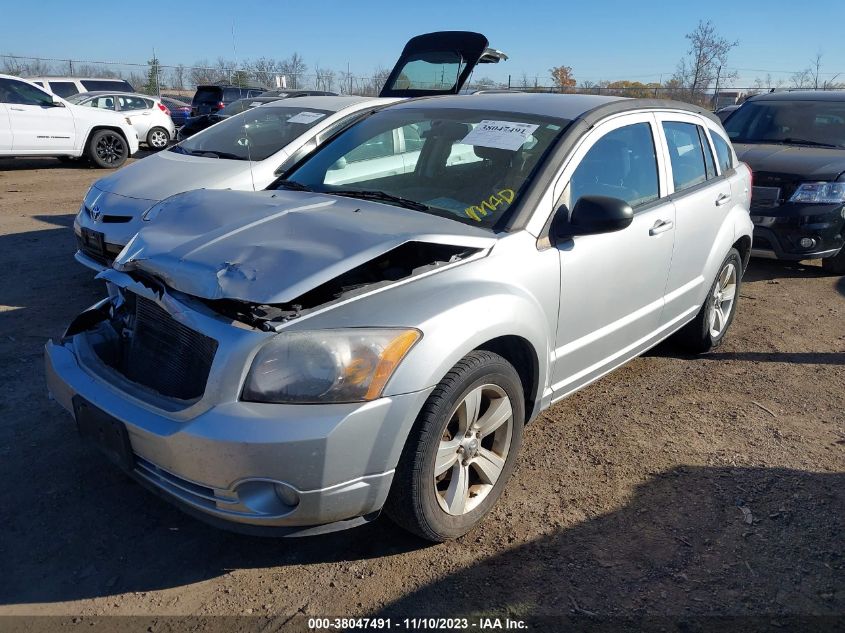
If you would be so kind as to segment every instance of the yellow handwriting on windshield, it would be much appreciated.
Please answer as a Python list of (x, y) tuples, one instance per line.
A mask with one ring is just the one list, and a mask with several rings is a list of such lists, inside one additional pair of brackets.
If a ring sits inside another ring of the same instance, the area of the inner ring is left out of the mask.
[(482, 222), (482, 218), (493, 212), (500, 207), (509, 205), (515, 199), (515, 194), (513, 190), (509, 189), (504, 189), (493, 194), (478, 204), (465, 208), (465, 214), (472, 219), (478, 222)]

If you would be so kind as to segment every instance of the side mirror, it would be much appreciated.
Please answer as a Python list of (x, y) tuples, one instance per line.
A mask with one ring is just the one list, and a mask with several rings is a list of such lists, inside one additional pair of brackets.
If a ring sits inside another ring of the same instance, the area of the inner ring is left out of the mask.
[(64, 104), (59, 97), (53, 95), (52, 98), (50, 105), (53, 107), (65, 107)]
[(633, 220), (633, 211), (629, 204), (620, 199), (603, 196), (582, 196), (577, 202), (570, 216), (566, 206), (559, 207), (551, 227), (553, 238), (567, 238), (579, 235), (599, 234), (621, 230), (629, 226)]

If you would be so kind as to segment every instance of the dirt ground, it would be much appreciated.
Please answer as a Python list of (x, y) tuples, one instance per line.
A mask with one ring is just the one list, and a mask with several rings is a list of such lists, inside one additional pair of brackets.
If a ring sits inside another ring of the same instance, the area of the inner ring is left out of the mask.
[(710, 355), (690, 359), (666, 344), (553, 407), (529, 427), (517, 470), (501, 501), (480, 528), (456, 542), (433, 546), (412, 538), (382, 519), (363, 528), (321, 537), (286, 540), (250, 538), (220, 531), (186, 516), (129, 480), (78, 439), (71, 418), (46, 396), (41, 349), (48, 337), (59, 336), (72, 317), (104, 294), (101, 284), (73, 260), (72, 219), (88, 186), (105, 172), (40, 159), (0, 161), (0, 475), (5, 483), (0, 506), (0, 615), (60, 614), (77, 624), (97, 615), (334, 615), (453, 616), (477, 614), (587, 618), (741, 616), (782, 627), (794, 616), (845, 616), (845, 279), (823, 275), (816, 262), (792, 265), (754, 260), (747, 273), (736, 318), (725, 345)]

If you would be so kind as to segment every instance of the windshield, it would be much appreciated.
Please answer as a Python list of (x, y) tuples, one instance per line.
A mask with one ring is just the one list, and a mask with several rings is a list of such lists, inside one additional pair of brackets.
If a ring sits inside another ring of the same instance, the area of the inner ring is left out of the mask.
[(91, 98), (90, 94), (84, 93), (78, 93), (65, 98), (67, 101), (74, 104), (79, 104), (84, 101)]
[(170, 151), (200, 155), (208, 153), (231, 159), (261, 161), (276, 153), (310, 128), (322, 121), (333, 113), (329, 111), (291, 107), (264, 106), (259, 108), (252, 108), (208, 128), (173, 147)]
[(539, 164), (567, 124), (566, 120), (530, 114), (462, 109), (419, 109), (399, 108), (380, 111), (346, 130), (307, 158), (296, 168), (286, 174), (279, 187), (301, 187), (320, 192), (369, 199), (425, 212), (492, 229), (513, 207)]
[(732, 142), (785, 143), (805, 144), (838, 147), (845, 147), (845, 101), (772, 100), (774, 101), (749, 101), (729, 117), (725, 123), (726, 130)]

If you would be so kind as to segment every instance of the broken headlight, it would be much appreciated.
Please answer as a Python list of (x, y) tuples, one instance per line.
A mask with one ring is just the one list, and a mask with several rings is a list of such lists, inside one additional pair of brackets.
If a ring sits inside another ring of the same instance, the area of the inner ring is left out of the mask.
[(369, 401), (380, 397), (387, 382), (406, 354), (421, 337), (421, 333), (415, 329), (348, 328), (344, 329), (283, 333), (273, 338), (259, 350), (248, 374), (242, 397), (246, 401), (281, 403), (332, 403)]

